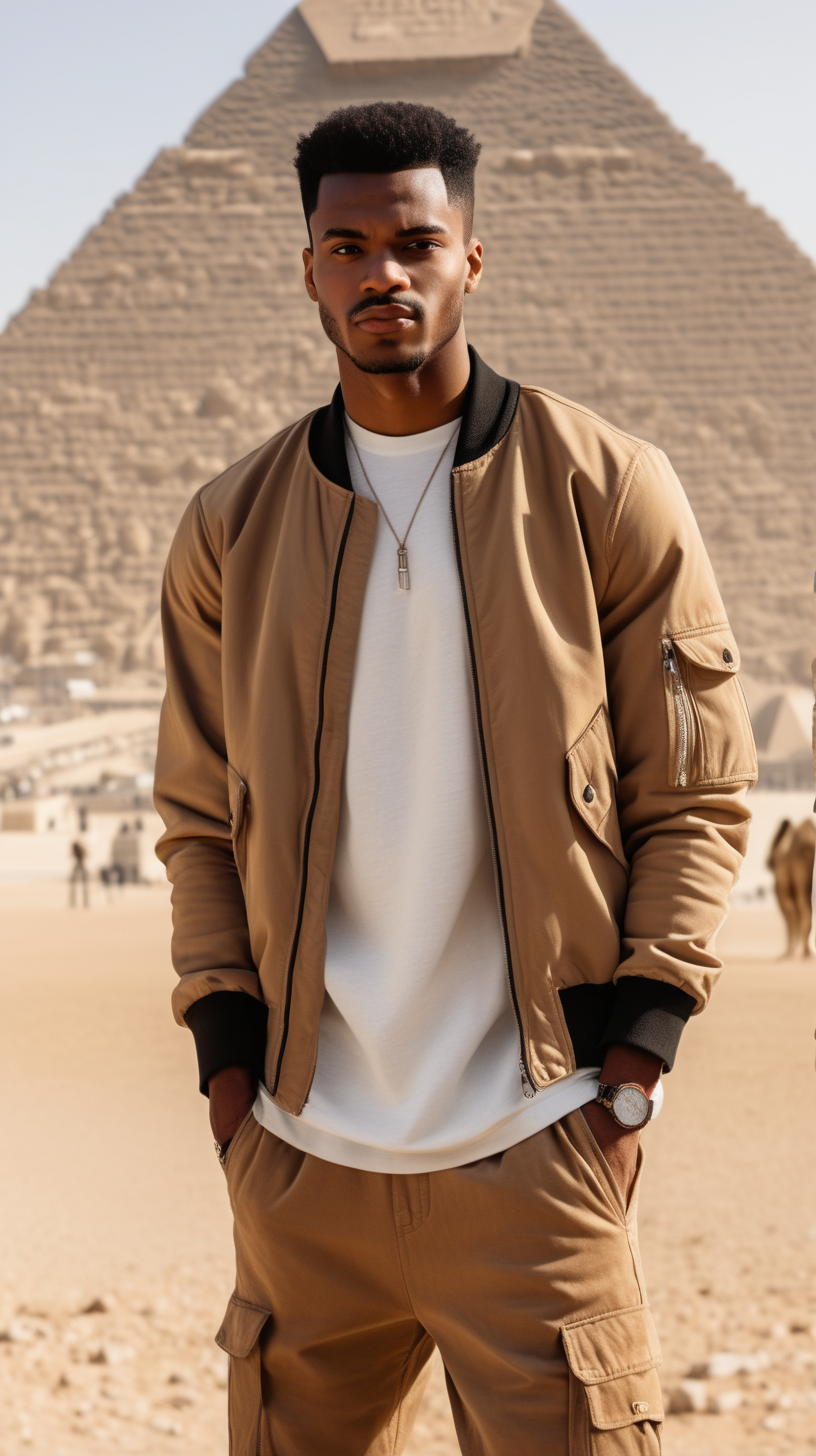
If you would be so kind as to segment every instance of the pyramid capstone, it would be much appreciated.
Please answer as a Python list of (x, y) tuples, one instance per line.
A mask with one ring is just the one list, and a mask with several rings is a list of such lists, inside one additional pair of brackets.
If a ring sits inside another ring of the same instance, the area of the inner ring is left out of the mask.
[(400, 65), (443, 60), (454, 63), (474, 58), (497, 58), (517, 54), (527, 41), (542, 0), (447, 0), (443, 5), (427, 0), (352, 0), (339, 5), (333, 0), (302, 0), (299, 9), (328, 62), (333, 66), (387, 63)]

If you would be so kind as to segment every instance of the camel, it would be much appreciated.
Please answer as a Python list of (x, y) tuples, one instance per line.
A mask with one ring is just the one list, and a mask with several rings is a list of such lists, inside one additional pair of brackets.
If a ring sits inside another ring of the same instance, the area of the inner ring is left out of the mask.
[(816, 829), (812, 820), (806, 820), (796, 827), (788, 820), (784, 820), (778, 828), (771, 845), (766, 865), (774, 874), (777, 899), (786, 924), (788, 940), (783, 959), (797, 955), (808, 956), (812, 953), (812, 891), (816, 845)]

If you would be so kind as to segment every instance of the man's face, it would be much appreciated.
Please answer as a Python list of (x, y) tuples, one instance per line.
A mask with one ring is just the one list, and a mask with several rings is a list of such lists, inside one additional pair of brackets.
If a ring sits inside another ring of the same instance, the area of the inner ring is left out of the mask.
[(452, 339), (462, 324), (464, 295), (477, 287), (481, 270), (481, 243), (464, 235), (465, 218), (462, 209), (449, 203), (442, 173), (434, 167), (383, 174), (348, 173), (324, 176), (320, 183), (317, 207), (311, 218), (312, 248), (303, 251), (308, 295), (318, 304), (326, 336), (365, 373), (407, 373), (418, 369)]

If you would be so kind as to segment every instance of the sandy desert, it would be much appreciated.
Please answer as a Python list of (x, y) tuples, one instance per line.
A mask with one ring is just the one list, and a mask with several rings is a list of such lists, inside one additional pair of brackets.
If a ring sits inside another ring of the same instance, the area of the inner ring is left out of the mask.
[[(170, 1018), (169, 897), (164, 887), (132, 887), (108, 904), (96, 886), (90, 911), (69, 911), (62, 883), (1, 885), (2, 961), (2, 1308), (0, 1312), (0, 1450), (4, 1456), (88, 1456), (109, 1449), (155, 1456), (222, 1456), (226, 1449), (226, 1359), (212, 1342), (232, 1286), (230, 1217), (223, 1177), (212, 1150), (205, 1101), (197, 1092), (193, 1044)], [(782, 920), (768, 904), (735, 909), (720, 937), (727, 968), (710, 1010), (687, 1030), (677, 1067), (667, 1082), (665, 1112), (646, 1134), (647, 1172), (641, 1206), (641, 1239), (665, 1360), (662, 1377), (670, 1408), (663, 1445), (669, 1456), (803, 1456), (816, 1448), (816, 1163), (812, 1157), (815, 1079), (813, 1070), (816, 962), (781, 962)], [(440, 1368), (436, 1369), (409, 1447), (410, 1456), (452, 1456), (456, 1449)]]

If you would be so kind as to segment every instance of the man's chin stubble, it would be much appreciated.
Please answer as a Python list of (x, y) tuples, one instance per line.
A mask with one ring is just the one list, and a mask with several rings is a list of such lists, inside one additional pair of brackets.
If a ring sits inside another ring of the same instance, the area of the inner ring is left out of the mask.
[(373, 358), (367, 359), (358, 357), (341, 343), (333, 339), (332, 341), (360, 371), (372, 375), (417, 373), (438, 350), (423, 350), (402, 359)]
[(442, 340), (431, 347), (417, 351), (409, 356), (401, 358), (366, 358), (357, 356), (345, 344), (333, 316), (319, 303), (319, 312), (321, 323), (328, 338), (361, 372), (373, 375), (396, 374), (405, 374), (419, 371), (424, 365), (447, 345), (457, 332), (461, 321), (461, 314)]

